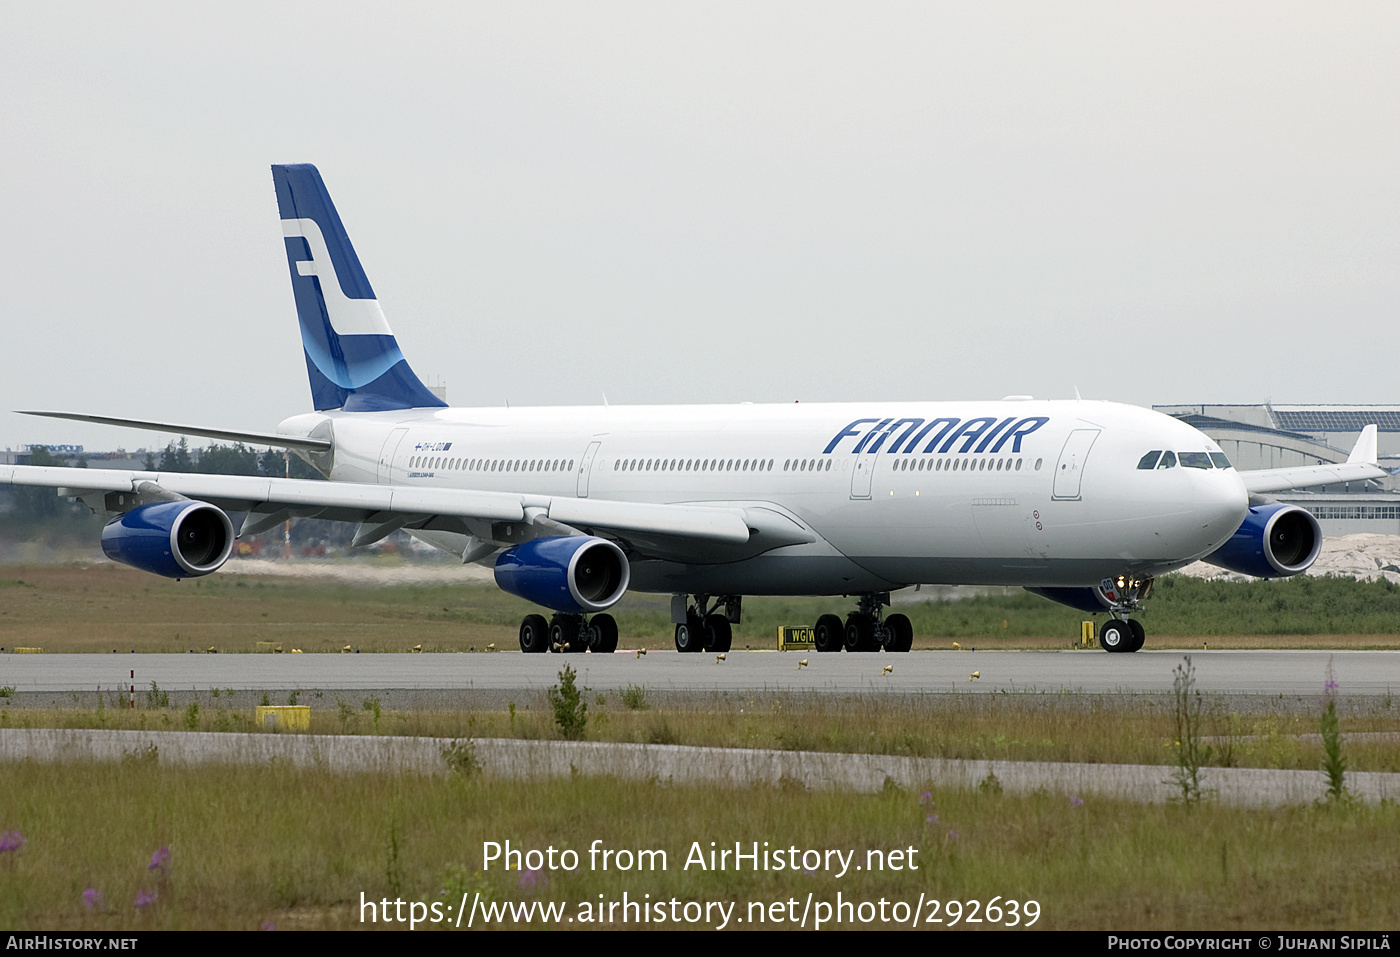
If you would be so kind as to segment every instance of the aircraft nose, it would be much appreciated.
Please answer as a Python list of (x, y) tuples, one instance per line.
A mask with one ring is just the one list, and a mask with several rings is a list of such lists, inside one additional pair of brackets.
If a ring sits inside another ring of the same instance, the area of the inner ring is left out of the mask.
[(1194, 509), (1201, 524), (1202, 538), (1223, 541), (1233, 534), (1243, 521), (1248, 511), (1248, 494), (1237, 471), (1201, 471), (1194, 483)]

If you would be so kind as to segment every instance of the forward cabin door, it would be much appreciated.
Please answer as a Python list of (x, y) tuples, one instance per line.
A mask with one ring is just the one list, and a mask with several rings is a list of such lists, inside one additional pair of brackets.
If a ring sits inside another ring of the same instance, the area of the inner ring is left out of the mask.
[(1099, 429), (1078, 429), (1071, 432), (1062, 450), (1056, 469), (1053, 487), (1053, 498), (1057, 500), (1079, 500), (1081, 496), (1081, 485), (1084, 468), (1091, 448), (1100, 433)]

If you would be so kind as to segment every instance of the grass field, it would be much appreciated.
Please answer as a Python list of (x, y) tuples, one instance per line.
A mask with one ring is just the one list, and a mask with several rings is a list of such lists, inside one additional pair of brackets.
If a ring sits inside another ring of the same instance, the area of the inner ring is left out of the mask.
[[(629, 708), (618, 695), (589, 695), (585, 736), (588, 740), (876, 754), (941, 758), (1171, 765), (1176, 759), (1172, 702), (1164, 696), (955, 695), (830, 697), (817, 694), (725, 696), (691, 706)], [(386, 710), (377, 701), (338, 692), (316, 703), (311, 690), (298, 695), (299, 703), (312, 703), (311, 734), (383, 734), (456, 738), (559, 738), (561, 733), (547, 704), (525, 698), (512, 710)], [(1264, 702), (1249, 714), (1232, 713), (1206, 696), (1200, 729), (1212, 745), (1204, 766), (1316, 769), (1322, 764), (1318, 714), (1299, 714), (1291, 702), (1270, 710)], [(41, 709), (0, 707), (0, 728), (101, 728), (139, 730), (259, 731), (249, 709), (203, 691), (185, 707), (152, 707), (150, 691), (137, 692), (138, 707)], [(1350, 707), (1340, 720), (1350, 771), (1400, 771), (1400, 708), (1383, 699)]]
[[(359, 898), (459, 903), (463, 891), (495, 901), (563, 900), (568, 914), (623, 896), (738, 903), (733, 914), (756, 921), (748, 906), (796, 899), (795, 920), (810, 892), (817, 901), (878, 902), (937, 900), (1018, 900), (1023, 924), (1035, 900), (1041, 929), (1394, 928), (1400, 921), (1400, 807), (1327, 806), (1275, 811), (1248, 811), (1212, 806), (1146, 806), (1044, 795), (1013, 797), (986, 791), (819, 793), (790, 788), (696, 788), (592, 778), (526, 783), (460, 778), (361, 775), (350, 778), (284, 769), (160, 769), (138, 762), (114, 765), (12, 766), (0, 795), (0, 829), (23, 835), (24, 845), (0, 855), (0, 925), (13, 929), (256, 929), (266, 921), (280, 929), (358, 927)], [(918, 871), (712, 871), (683, 866), (694, 841), (706, 852), (711, 843), (806, 850), (902, 850)], [(582, 855), (578, 870), (531, 873), (484, 866), (483, 841), (507, 842), (516, 848), (570, 848)], [(590, 869), (586, 849), (597, 839), (605, 848), (666, 850), (668, 868), (645, 873)], [(102, 899), (90, 910), (83, 900), (88, 888)], [(878, 927), (855, 918), (843, 927)]]
[[(252, 651), (259, 640), (312, 652), (338, 651), (347, 644), (364, 651), (462, 651), (494, 644), (503, 651), (517, 648), (520, 618), (539, 609), (488, 584), (376, 586), (225, 573), (176, 583), (113, 564), (9, 566), (0, 569), (0, 647), (41, 647), (47, 652), (181, 652), (216, 648), (222, 652)], [(1389, 583), (1300, 577), (1276, 582), (1224, 583), (1169, 576), (1160, 581), (1143, 617), (1152, 647), (1211, 648), (1271, 647), (1400, 648), (1400, 588)], [(918, 593), (900, 592), (898, 610), (911, 618), (916, 632), (915, 648), (948, 647), (952, 641), (998, 648), (1063, 648), (1078, 636), (1084, 615), (1014, 588), (948, 601), (920, 601)], [(812, 624), (820, 614), (852, 609), (855, 602), (838, 597), (827, 599), (747, 598), (744, 622), (735, 628), (735, 647), (771, 647), (779, 624)], [(628, 595), (615, 609), (623, 648), (668, 647), (673, 643), (668, 596)]]

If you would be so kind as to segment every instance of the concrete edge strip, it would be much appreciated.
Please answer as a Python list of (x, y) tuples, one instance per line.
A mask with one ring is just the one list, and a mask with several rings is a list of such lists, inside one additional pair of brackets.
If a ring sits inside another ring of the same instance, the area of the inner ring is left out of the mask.
[[(806, 788), (877, 792), (890, 784), (909, 790), (930, 786), (974, 789), (993, 776), (1004, 793), (1029, 794), (1041, 790), (1070, 797), (1090, 795), (1159, 804), (1181, 796), (1170, 765), (1121, 765), (922, 758), (884, 755), (715, 748), (627, 743), (219, 732), (138, 731), (87, 729), (0, 729), (0, 762), (50, 762), (148, 760), (175, 767), (214, 764), (259, 765), (280, 762), (292, 767), (321, 769), (334, 773), (450, 773), (445, 751), (457, 740), (468, 742), (483, 774), (497, 778), (536, 779), (584, 774), (688, 784), (799, 785)], [(1204, 796), (1224, 804), (1261, 807), (1308, 804), (1325, 798), (1326, 782), (1321, 771), (1201, 768), (1199, 783)], [(1350, 772), (1345, 779), (1351, 794), (1368, 803), (1400, 799), (1400, 772)]]

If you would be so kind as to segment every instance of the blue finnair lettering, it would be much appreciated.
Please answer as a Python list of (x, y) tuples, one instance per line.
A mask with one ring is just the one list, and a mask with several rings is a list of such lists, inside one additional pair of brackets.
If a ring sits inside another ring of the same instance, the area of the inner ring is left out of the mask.
[(990, 450), (994, 454), (1000, 452), (1007, 439), (1014, 439), (1012, 452), (1021, 452), (1021, 438), (1037, 430), (1048, 422), (1048, 417), (1038, 416), (1023, 419), (1019, 422), (999, 440)]
[(877, 419), (871, 418), (864, 418), (853, 421), (834, 437), (824, 450), (823, 454), (831, 454), (841, 440), (846, 437), (854, 437), (860, 434), (856, 427), (864, 423), (869, 423), (878, 421)]
[(889, 418), (882, 420), (868, 432), (860, 441), (853, 450), (854, 453), (859, 453), (865, 450), (866, 446), (870, 439), (878, 434), (882, 434), (880, 440), (870, 451), (874, 451), (883, 440), (883, 435), (882, 430), (893, 420)]
[[(970, 451), (999, 453), (1009, 441), (1012, 452), (1020, 453), (1023, 439), (1049, 422), (1048, 416), (1036, 416), (1017, 419), (1013, 416), (999, 420), (994, 416), (980, 416), (964, 421), (956, 417), (939, 417), (927, 422), (917, 417), (894, 419), (861, 418), (853, 421), (833, 437), (822, 454), (832, 454), (844, 438), (859, 438), (851, 450), (852, 454), (877, 454), (888, 438), (904, 429), (885, 450), (887, 454), (914, 452), (919, 443), (932, 431), (933, 436), (923, 448), (923, 453), (949, 453), (960, 438), (964, 440), (957, 450), (958, 455)], [(872, 423), (866, 431), (859, 427)]]

